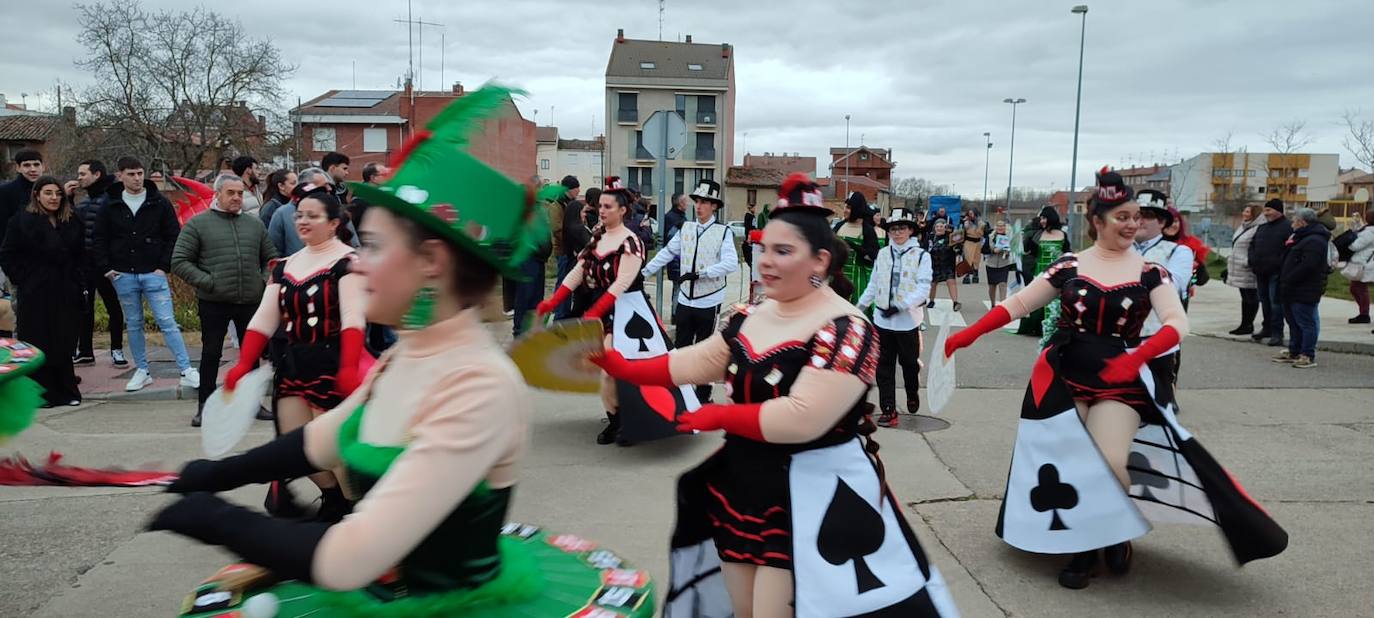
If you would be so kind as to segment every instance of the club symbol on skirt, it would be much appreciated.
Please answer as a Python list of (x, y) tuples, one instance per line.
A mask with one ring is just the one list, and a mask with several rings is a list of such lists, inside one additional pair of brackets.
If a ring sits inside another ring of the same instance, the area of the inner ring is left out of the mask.
[(1170, 484), (1168, 479), (1160, 475), (1159, 471), (1152, 467), (1147, 456), (1137, 451), (1133, 451), (1129, 456), (1127, 466), (1132, 485), (1139, 485), (1143, 488), (1139, 497), (1144, 500), (1160, 502), (1150, 490), (1151, 486), (1158, 489), (1167, 489)]
[(817, 550), (823, 559), (837, 566), (853, 560), (858, 595), (887, 585), (875, 575), (866, 563), (865, 557), (879, 551), (886, 535), (885, 524), (880, 513), (857, 493), (842, 479), (837, 479), (837, 486), (818, 530)]
[(1038, 471), (1039, 485), (1030, 490), (1030, 499), (1032, 507), (1038, 512), (1052, 511), (1052, 520), (1049, 530), (1065, 530), (1070, 529), (1062, 522), (1058, 510), (1068, 510), (1076, 507), (1079, 500), (1077, 490), (1070, 484), (1061, 482), (1058, 469), (1054, 464), (1047, 463), (1041, 466)]

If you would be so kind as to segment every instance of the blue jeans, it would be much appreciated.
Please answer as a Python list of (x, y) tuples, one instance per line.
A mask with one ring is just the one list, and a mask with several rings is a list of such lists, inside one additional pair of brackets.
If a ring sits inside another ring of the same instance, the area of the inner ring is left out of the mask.
[(1315, 346), (1318, 339), (1320, 327), (1320, 320), (1317, 303), (1284, 303), (1284, 316), (1289, 328), (1289, 353), (1295, 356), (1300, 354), (1315, 359)]
[[(562, 283), (564, 279), (575, 265), (575, 257), (564, 255), (557, 256), (556, 280), (554, 284), (556, 290), (557, 286)], [(555, 320), (560, 320), (568, 318), (571, 313), (571, 297), (558, 305), (553, 312)], [(542, 277), (542, 267), (541, 270), (541, 278), (539, 282), (542, 291), (543, 282)]]
[(1282, 305), (1279, 301), (1278, 286), (1280, 277), (1276, 274), (1267, 276), (1256, 274), (1258, 298), (1262, 312), (1263, 320), (1261, 332), (1268, 334), (1272, 338), (1283, 339), (1285, 315)]
[(543, 299), (544, 289), (545, 262), (534, 259), (528, 259), (521, 266), (521, 274), (527, 277), (527, 281), (516, 283), (513, 305), (513, 335), (519, 337), (523, 332), (527, 315), (534, 311)]
[(130, 350), (137, 368), (147, 370), (148, 366), (145, 337), (143, 327), (143, 300), (146, 298), (153, 312), (156, 322), (176, 360), (179, 370), (184, 372), (192, 367), (179, 327), (174, 318), (172, 297), (166, 275), (151, 273), (136, 274), (128, 273), (118, 273), (113, 282), (124, 315)]

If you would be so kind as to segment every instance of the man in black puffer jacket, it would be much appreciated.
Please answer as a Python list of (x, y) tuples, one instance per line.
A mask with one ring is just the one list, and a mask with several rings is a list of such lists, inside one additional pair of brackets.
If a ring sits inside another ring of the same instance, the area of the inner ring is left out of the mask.
[(1279, 298), (1279, 275), (1287, 248), (1285, 244), (1292, 234), (1292, 227), (1284, 215), (1284, 203), (1278, 199), (1270, 199), (1264, 206), (1262, 213), (1265, 220), (1257, 227), (1248, 250), (1249, 264), (1256, 277), (1257, 291), (1263, 317), (1263, 324), (1260, 331), (1252, 335), (1252, 339), (1276, 347), (1282, 345), (1284, 317)]
[(1288, 362), (1298, 369), (1316, 367), (1315, 350), (1320, 328), (1318, 305), (1325, 290), (1330, 269), (1329, 258), (1331, 233), (1320, 221), (1318, 213), (1311, 208), (1300, 208), (1295, 213), (1292, 224), (1294, 231), (1283, 259), (1280, 276), (1280, 297), (1290, 332), (1289, 347), (1273, 359), (1277, 362)]
[[(124, 315), (112, 282), (93, 268), (88, 268), (81, 327), (78, 338), (78, 348), (74, 361), (74, 365), (87, 365), (95, 363), (93, 347), (95, 297), (99, 295), (109, 316), (110, 352), (114, 366), (123, 367), (128, 365), (123, 349)], [(85, 229), (86, 252), (89, 256), (93, 249), (96, 222), (108, 199), (107, 193), (114, 182), (101, 161), (92, 159), (79, 163), (77, 182), (86, 195), (77, 205), (75, 210)]]

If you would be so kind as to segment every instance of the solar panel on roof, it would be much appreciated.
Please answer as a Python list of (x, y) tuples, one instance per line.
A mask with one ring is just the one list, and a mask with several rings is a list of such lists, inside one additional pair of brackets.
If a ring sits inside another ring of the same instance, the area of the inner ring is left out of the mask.
[(386, 91), (343, 90), (328, 98), (315, 104), (317, 107), (365, 108), (372, 107), (392, 96), (392, 92)]

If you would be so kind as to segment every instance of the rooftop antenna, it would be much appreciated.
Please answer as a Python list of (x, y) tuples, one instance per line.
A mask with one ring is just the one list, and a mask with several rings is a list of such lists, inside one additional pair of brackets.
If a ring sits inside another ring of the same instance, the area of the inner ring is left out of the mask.
[[(444, 28), (444, 24), (426, 22), (422, 19), (416, 19), (411, 16), (410, 2), (408, 2), (408, 18), (404, 20), (398, 19), (393, 20), (394, 22), (407, 24), (408, 27), (410, 63), (408, 75), (416, 90), (423, 90), (422, 80), (423, 62), (423, 26), (433, 26)], [(419, 40), (419, 63), (421, 67), (421, 74), (417, 75), (415, 71), (415, 49), (414, 32), (418, 27), (420, 35)]]
[(663, 41), (663, 25), (666, 6), (666, 0), (659, 0), (659, 25), (658, 40)]
[(357, 89), (356, 80), (356, 58), (352, 62), (352, 87), (355, 91)]

